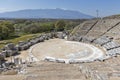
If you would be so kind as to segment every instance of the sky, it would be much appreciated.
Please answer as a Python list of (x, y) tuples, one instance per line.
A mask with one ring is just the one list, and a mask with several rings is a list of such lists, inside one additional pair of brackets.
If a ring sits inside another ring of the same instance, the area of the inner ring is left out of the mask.
[(96, 10), (99, 10), (99, 17), (102, 17), (116, 14), (120, 14), (120, 0), (0, 0), (0, 12), (4, 12), (13, 11), (27, 9), (51, 9), (60, 8), (70, 10), (74, 10), (79, 11), (86, 14), (94, 16), (96, 16)]

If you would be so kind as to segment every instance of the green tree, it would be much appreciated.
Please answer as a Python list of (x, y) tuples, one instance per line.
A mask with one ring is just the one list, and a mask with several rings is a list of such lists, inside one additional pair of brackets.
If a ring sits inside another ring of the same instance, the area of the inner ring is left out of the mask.
[(0, 26), (0, 40), (2, 40), (2, 26)]
[(0, 24), (0, 41), (2, 39), (6, 39), (11, 37), (9, 36), (13, 36), (14, 32), (14, 30), (13, 23), (8, 21), (1, 21)]
[(58, 31), (63, 31), (65, 27), (66, 24), (64, 20), (60, 20), (56, 22), (55, 25), (55, 29)]
[(25, 33), (38, 33), (40, 29), (38, 24), (33, 23), (33, 24), (28, 25), (25, 27), (23, 28), (25, 29), (23, 29)]
[(3, 26), (7, 27), (9, 29), (9, 33), (14, 33), (14, 24), (12, 22), (6, 21), (4, 21), (0, 24)]
[(49, 32), (54, 30), (54, 28), (55, 28), (53, 23), (42, 23), (41, 26), (42, 27), (44, 32)]
[(2, 28), (2, 36), (4, 39), (8, 37), (9, 35), (9, 33), (10, 29), (8, 27), (4, 26)]

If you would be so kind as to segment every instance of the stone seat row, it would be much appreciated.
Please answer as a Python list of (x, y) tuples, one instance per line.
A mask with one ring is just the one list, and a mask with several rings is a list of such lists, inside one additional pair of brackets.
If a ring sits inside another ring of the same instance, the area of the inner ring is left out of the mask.
[(107, 51), (107, 55), (111, 56), (115, 56), (120, 55), (120, 47), (116, 48), (115, 48)]
[(101, 46), (108, 42), (110, 42), (112, 39), (105, 36), (99, 38), (95, 40), (94, 39), (94, 43), (101, 45)]
[(120, 47), (120, 44), (116, 42), (110, 41), (112, 42), (109, 42), (103, 45), (103, 47), (107, 50), (109, 50)]
[(68, 40), (82, 42), (87, 43), (100, 45), (102, 48), (106, 50), (106, 56), (103, 57), (98, 59), (100, 61), (104, 61), (102, 60), (108, 59), (112, 57), (117, 56), (119, 53), (120, 55), (120, 44), (116, 42), (114, 42), (112, 37), (106, 36), (102, 36), (96, 39), (93, 38), (95, 37), (89, 36), (81, 36), (75, 37), (77, 36), (73, 36), (68, 39)]

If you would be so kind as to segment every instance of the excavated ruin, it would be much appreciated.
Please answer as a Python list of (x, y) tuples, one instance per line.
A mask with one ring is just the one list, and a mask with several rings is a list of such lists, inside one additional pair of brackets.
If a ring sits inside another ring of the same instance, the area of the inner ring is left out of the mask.
[[(13, 44), (10, 44), (6, 46), (1, 54), (1, 59), (3, 59), (7, 55), (7, 56), (12, 55), (8, 53), (10, 53), (15, 54), (17, 50), (18, 51), (29, 49), (28, 52), (28, 56), (27, 60), (31, 62), (22, 64), (24, 68), (23, 67), (19, 69), (19, 73), (23, 76), (18, 75), (18, 77), (22, 77), (18, 79), (22, 80), (23, 77), (26, 80), (41, 80), (39, 79), (48, 80), (54, 80), (52, 79), (61, 80), (74, 80), (78, 79), (85, 80), (120, 80), (120, 55), (120, 35), (119, 37), (120, 31), (120, 19), (105, 18), (103, 19), (99, 19), (89, 20), (84, 22), (76, 27), (75, 28), (68, 36), (67, 34), (67, 41), (63, 40), (60, 40), (66, 38), (65, 35), (59, 33), (55, 35), (55, 34), (51, 36), (50, 34), (42, 35), (34, 39), (27, 42), (21, 42), (13, 48)], [(52, 39), (53, 37), (56, 38), (62, 38), (58, 40), (60, 42), (56, 42), (56, 39)], [(4, 78), (6, 77), (1, 77), (2, 80), (6, 79)], [(17, 60), (15, 64), (19, 64)], [(76, 50), (71, 50), (76, 47)], [(54, 43), (57, 45), (52, 45), (52, 43)], [(64, 63), (71, 63), (69, 64), (62, 64)], [(6, 55), (3, 55), (3, 53), (5, 54), (6, 52)], [(65, 45), (63, 47), (62, 43), (63, 44)], [(50, 61), (51, 62), (46, 62), (46, 61)], [(56, 50), (54, 49), (52, 48), (56, 48)], [(57, 52), (61, 51), (61, 53)], [(9, 67), (8, 65), (7, 70)], [(42, 41), (46, 40), (45, 41), (45, 42)], [(47, 40), (50, 39), (52, 40)], [(48, 51), (49, 53), (46, 52)], [(68, 52), (71, 51), (73, 52)], [(75, 64), (70, 64), (73, 63)]]

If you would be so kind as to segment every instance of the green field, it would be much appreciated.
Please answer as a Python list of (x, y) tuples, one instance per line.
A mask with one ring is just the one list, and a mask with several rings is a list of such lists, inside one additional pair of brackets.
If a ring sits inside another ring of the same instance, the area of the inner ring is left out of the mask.
[(23, 35), (17, 38), (6, 40), (4, 40), (0, 41), (0, 48), (4, 47), (6, 44), (11, 43), (17, 44), (19, 41), (28, 41), (26, 40), (31, 39), (38, 36), (39, 35), (41, 34), (39, 33), (37, 34), (33, 34)]

